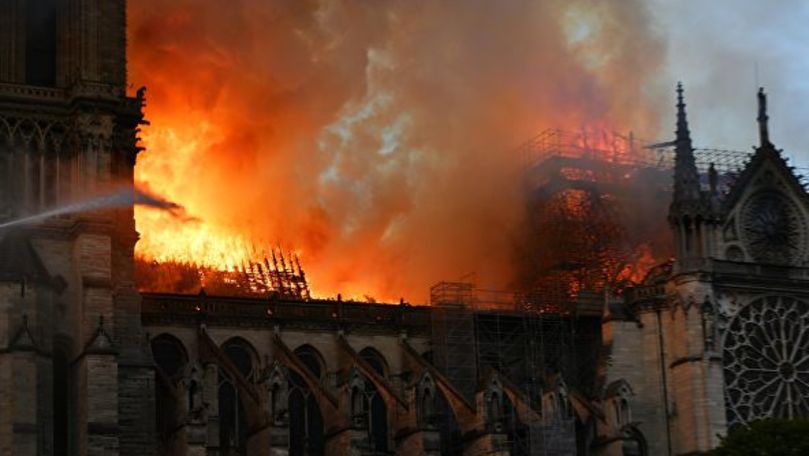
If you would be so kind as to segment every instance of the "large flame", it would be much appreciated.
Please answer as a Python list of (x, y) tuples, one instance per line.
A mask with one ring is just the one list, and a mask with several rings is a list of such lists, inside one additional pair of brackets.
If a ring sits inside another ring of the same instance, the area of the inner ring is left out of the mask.
[(584, 0), (526, 1), (371, 2), (234, 0), (225, 7), (219, 0), (129, 1), (130, 81), (148, 87), (146, 113), (152, 124), (141, 133), (146, 151), (139, 157), (135, 179), (184, 206), (199, 222), (173, 220), (158, 212), (138, 208), (136, 218), (141, 237), (136, 254), (149, 259), (191, 261), (227, 269), (248, 259), (255, 246), (270, 245), (299, 251), (316, 294), (372, 295), (378, 298), (424, 301), (430, 283), (474, 272), (502, 287), (513, 275), (512, 241), (523, 216), (519, 157), (507, 151), (546, 126), (579, 130), (583, 124), (651, 134), (657, 129), (656, 100), (649, 99), (651, 77), (660, 63), (661, 45), (652, 28), (642, 0), (593, 2)]

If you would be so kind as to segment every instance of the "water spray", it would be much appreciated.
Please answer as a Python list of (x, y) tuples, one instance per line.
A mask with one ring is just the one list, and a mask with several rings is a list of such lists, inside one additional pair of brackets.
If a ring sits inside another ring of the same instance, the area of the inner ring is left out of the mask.
[(19, 218), (0, 224), (0, 232), (17, 226), (35, 224), (57, 216), (103, 209), (125, 208), (135, 205), (146, 206), (165, 211), (175, 217), (187, 220), (196, 220), (187, 215), (183, 206), (160, 197), (135, 188), (121, 188), (109, 194), (67, 204), (36, 214)]

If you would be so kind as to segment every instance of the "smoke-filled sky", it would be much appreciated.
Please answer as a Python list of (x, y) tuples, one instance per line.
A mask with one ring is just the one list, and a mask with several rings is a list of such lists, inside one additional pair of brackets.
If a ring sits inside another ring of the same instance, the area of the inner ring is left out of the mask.
[(511, 275), (513, 246), (523, 215), (518, 162), (512, 148), (545, 128), (631, 131), (643, 138), (666, 140), (671, 138), (674, 81), (685, 81), (694, 136), (698, 145), (745, 149), (755, 142), (755, 62), (759, 81), (769, 87), (773, 142), (794, 152), (809, 141), (801, 122), (807, 118), (809, 87), (805, 77), (808, 9), (797, 1), (789, 8), (770, 12), (762, 1), (683, 2), (627, 0), (490, 1), (486, 0), (399, 1), (232, 0), (146, 0), (130, 3), (129, 78), (134, 87), (146, 85), (150, 126), (142, 133), (147, 150), (139, 157), (137, 180), (184, 207), (201, 221), (181, 222), (148, 210), (138, 210), (139, 254), (166, 259), (232, 261), (245, 242), (259, 246), (277, 245), (300, 252), (314, 292), (424, 301), (430, 284), (474, 273), (481, 283), (505, 287)]
[[(666, 48), (664, 72), (661, 76), (671, 82), (681, 78), (686, 85), (689, 118), (693, 137), (698, 147), (720, 147), (749, 151), (751, 145), (758, 143), (756, 122), (756, 88), (763, 85), (768, 93), (771, 140), (802, 167), (809, 165), (809, 57), (809, 3), (799, 0), (787, 0), (772, 2), (752, 0), (686, 1), (651, 0), (650, 9)], [(663, 113), (664, 133), (673, 130), (673, 109)]]

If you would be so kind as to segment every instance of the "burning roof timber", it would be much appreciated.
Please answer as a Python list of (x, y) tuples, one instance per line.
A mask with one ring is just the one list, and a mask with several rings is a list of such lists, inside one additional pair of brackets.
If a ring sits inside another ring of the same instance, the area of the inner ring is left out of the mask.
[[(518, 271), (516, 288), (526, 296), (538, 296), (541, 309), (564, 309), (579, 301), (579, 297), (594, 293), (602, 295), (606, 288), (616, 294), (641, 281), (649, 269), (668, 260), (672, 253), (666, 213), (670, 201), (674, 154), (672, 143), (651, 144), (633, 136), (604, 131), (573, 132), (550, 128), (516, 148), (523, 164), (528, 220), (526, 234), (517, 247)], [(712, 163), (720, 175), (720, 190), (727, 187), (751, 155), (743, 152), (715, 149), (697, 149), (695, 153), (704, 184), (708, 185), (708, 169)]]
[(263, 297), (273, 295), (280, 298), (306, 301), (311, 297), (305, 273), (301, 265), (298, 255), (284, 253), (279, 249), (273, 249), (269, 253), (259, 256), (262, 260), (249, 260), (230, 269), (224, 270), (208, 266), (184, 262), (169, 261), (163, 262), (151, 261), (141, 258), (136, 258), (136, 274), (140, 291), (145, 292), (161, 292), (196, 293), (202, 291), (214, 294), (247, 297)]
[[(632, 133), (625, 135), (616, 132), (604, 131), (586, 131), (575, 132), (556, 129), (546, 129), (516, 148), (526, 169), (538, 166), (551, 159), (566, 158), (580, 160), (591, 160), (598, 163), (605, 163), (632, 168), (654, 168), (672, 171), (674, 164), (674, 142), (653, 143), (636, 138)], [(738, 172), (750, 158), (751, 154), (743, 151), (708, 148), (696, 148), (695, 155), (698, 169), (705, 173), (712, 162), (719, 172), (732, 173)]]
[[(671, 143), (650, 144), (633, 136), (603, 131), (573, 132), (549, 128), (523, 144), (515, 150), (523, 162), (526, 189), (529, 196), (529, 225), (527, 239), (518, 246), (518, 273), (513, 292), (480, 290), (469, 284), (441, 282), (431, 289), (431, 304), (446, 303), (450, 287), (457, 294), (461, 284), (467, 295), (452, 299), (466, 307), (564, 314), (587, 304), (578, 297), (602, 292), (605, 285), (618, 292), (627, 286), (640, 281), (651, 267), (667, 260), (670, 254), (664, 212), (669, 196), (674, 154)], [(287, 258), (282, 252), (274, 250), (262, 259), (237, 265), (227, 270), (181, 262), (156, 262), (138, 258), (137, 267), (140, 291), (196, 293), (202, 289), (213, 294), (249, 297), (275, 295), (292, 300), (307, 300), (311, 298), (305, 274), (296, 255)], [(712, 162), (722, 175), (720, 182), (729, 183), (750, 155), (744, 152), (714, 149), (697, 149), (697, 166), (704, 175)]]

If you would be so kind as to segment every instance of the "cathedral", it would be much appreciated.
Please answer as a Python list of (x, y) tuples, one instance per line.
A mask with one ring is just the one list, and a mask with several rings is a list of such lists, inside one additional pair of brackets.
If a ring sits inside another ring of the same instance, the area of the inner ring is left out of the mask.
[[(653, 268), (642, 282), (619, 297), (581, 294), (572, 312), (535, 313), (529, 298), (514, 301), (511, 308), (477, 306), (469, 284), (441, 282), (431, 290), (431, 306), (290, 298), (272, 294), (262, 298), (137, 292), (134, 279), (134, 247), (138, 240), (132, 206), (68, 213), (12, 229), (0, 228), (0, 455), (29, 456), (58, 455), (295, 455), (697, 455), (716, 447), (728, 430), (765, 417), (809, 417), (809, 194), (769, 137), (765, 93), (759, 91), (759, 146), (725, 189), (716, 170), (698, 171), (687, 119), (682, 87), (678, 88), (674, 175), (668, 219), (673, 235), (673, 260)], [(0, 2), (0, 224), (122, 186), (132, 187), (145, 101), (145, 92), (127, 93), (125, 0), (11, 0)]]

